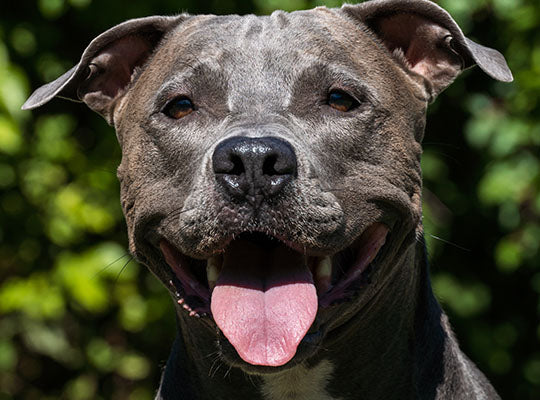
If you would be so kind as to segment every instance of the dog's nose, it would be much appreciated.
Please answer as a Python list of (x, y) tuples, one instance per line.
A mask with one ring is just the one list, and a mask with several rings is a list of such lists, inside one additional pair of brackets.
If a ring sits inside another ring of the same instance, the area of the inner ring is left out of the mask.
[(231, 196), (239, 200), (247, 200), (254, 205), (259, 205), (263, 198), (269, 198), (279, 193), (297, 174), (297, 162), (295, 153), (290, 143), (275, 137), (264, 137), (256, 138), (237, 136), (226, 139), (217, 145), (213, 155), (213, 169), (218, 183)]

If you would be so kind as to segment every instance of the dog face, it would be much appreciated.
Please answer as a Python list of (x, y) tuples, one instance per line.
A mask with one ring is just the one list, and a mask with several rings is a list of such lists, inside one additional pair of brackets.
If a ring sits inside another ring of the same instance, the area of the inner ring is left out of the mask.
[[(194, 313), (220, 315), (223, 332), (248, 364), (280, 366), (296, 353), (296, 347), (311, 325), (311, 336), (323, 337), (322, 328), (344, 312), (340, 308), (360, 308), (365, 297), (365, 282), (381, 274), (389, 276), (395, 253), (379, 258), (370, 276), (368, 266), (392, 229), (392, 248), (408, 249), (414, 242), (414, 231), (419, 222), (421, 182), (419, 164), (421, 126), (415, 126), (415, 118), (424, 112), (426, 102), (419, 87), (415, 94), (397, 65), (369, 34), (351, 24), (348, 30), (340, 28), (340, 18), (323, 11), (290, 15), (276, 14), (268, 18), (195, 18), (178, 27), (169, 38), (174, 47), (162, 46), (154, 56), (153, 64), (164, 66), (157, 81), (152, 70), (144, 70), (122, 103), (116, 118), (123, 123), (118, 129), (124, 151), (119, 173), (133, 253), (154, 269), (164, 282), (175, 281), (173, 288)], [(257, 301), (271, 302), (280, 315), (278, 321), (260, 316), (267, 305), (246, 316)], [(295, 315), (284, 317), (286, 306), (271, 299), (267, 285), (285, 297)], [(277, 336), (287, 344), (276, 343), (267, 349), (245, 342), (267, 339), (268, 334)], [(400, 82), (391, 92), (378, 80), (383, 72), (386, 80)], [(258, 332), (254, 326), (266, 324), (279, 332)], [(394, 113), (388, 107), (398, 97), (403, 102)], [(141, 110), (142, 120), (126, 117), (133, 110)], [(232, 302), (231, 297), (249, 297), (245, 302)], [(177, 59), (171, 64), (166, 61), (171, 51)], [(374, 54), (368, 60), (358, 54)], [(230, 316), (228, 309), (240, 309)], [(312, 27), (307, 37), (301, 33)], [(237, 324), (247, 329), (239, 333)]]
[(465, 67), (475, 63), (501, 81), (512, 77), (493, 51), (470, 42), (445, 12), (431, 2), (377, 1), (363, 5), (290, 13), (277, 12), (268, 17), (208, 16), (153, 17), (125, 23), (98, 37), (86, 50), (80, 64), (27, 104), (29, 108), (40, 105), (56, 95), (78, 96), (115, 126), (123, 154), (118, 173), (131, 250), (169, 289), (174, 298), (186, 310), (182, 317), (187, 323), (200, 324), (217, 337), (218, 348), (226, 361), (253, 373), (287, 368), (312, 356), (327, 337), (339, 335), (338, 328), (360, 313), (362, 308), (406, 265), (413, 264), (416, 238), (422, 235), (420, 158), (426, 106)]

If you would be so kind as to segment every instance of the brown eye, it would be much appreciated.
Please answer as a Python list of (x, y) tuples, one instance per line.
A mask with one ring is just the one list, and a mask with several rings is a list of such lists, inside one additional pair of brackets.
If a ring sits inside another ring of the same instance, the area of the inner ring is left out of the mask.
[(163, 113), (168, 116), (175, 119), (179, 119), (188, 115), (194, 110), (194, 106), (190, 99), (186, 97), (179, 97), (172, 100), (167, 104), (163, 110)]
[(336, 90), (334, 90), (329, 93), (327, 104), (331, 107), (339, 111), (344, 112), (350, 111), (359, 105), (358, 101), (348, 94), (344, 92)]

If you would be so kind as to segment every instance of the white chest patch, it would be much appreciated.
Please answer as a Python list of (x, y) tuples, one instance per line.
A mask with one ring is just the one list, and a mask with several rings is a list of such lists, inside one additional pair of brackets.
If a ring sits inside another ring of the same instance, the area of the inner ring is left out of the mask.
[(331, 378), (334, 368), (332, 364), (327, 360), (323, 360), (313, 368), (309, 369), (302, 365), (291, 369), (275, 376), (266, 376), (263, 378), (262, 393), (265, 400), (338, 400), (340, 399), (330, 396), (326, 391), (327, 384)]

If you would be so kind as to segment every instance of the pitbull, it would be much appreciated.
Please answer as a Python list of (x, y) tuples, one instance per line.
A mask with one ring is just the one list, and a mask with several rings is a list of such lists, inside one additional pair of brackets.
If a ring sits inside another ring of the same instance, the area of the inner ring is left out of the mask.
[(127, 21), (98, 36), (85, 50), (79, 63), (58, 79), (36, 90), (22, 108), (34, 109), (57, 97), (83, 101), (115, 128), (123, 154), (118, 173), (131, 253), (151, 270), (169, 290), (176, 307), (178, 333), (161, 380), (156, 399), (286, 399), (297, 400), (396, 399), (499, 399), (489, 382), (459, 348), (446, 317), (434, 297), (430, 285), (421, 218), (421, 147), (427, 105), (465, 69), (475, 65), (497, 80), (508, 82), (513, 78), (501, 53), (468, 40), (447, 12), (427, 0), (374, 0), (362, 4), (287, 13), (278, 10), (269, 16), (156, 16)]

